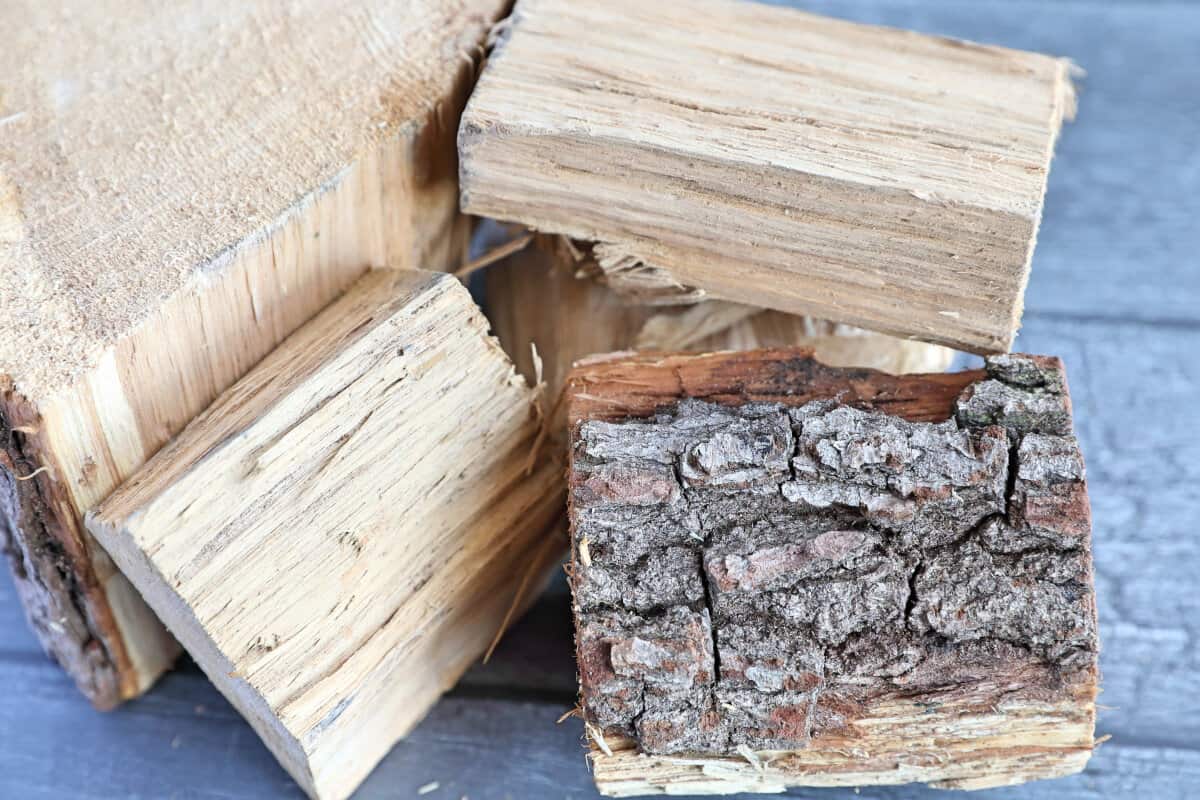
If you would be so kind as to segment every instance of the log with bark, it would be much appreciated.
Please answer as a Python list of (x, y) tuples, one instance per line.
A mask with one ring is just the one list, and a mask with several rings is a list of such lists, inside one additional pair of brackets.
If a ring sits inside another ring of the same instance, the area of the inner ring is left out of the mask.
[(532, 600), (566, 544), (558, 529), (562, 514), (561, 464), (545, 458), (531, 471), (527, 459), (540, 430), (531, 389), (486, 331), (486, 321), (460, 283), (445, 273), (375, 270), (271, 353), (87, 517), (87, 526), (222, 693), (245, 717), (307, 794), (325, 800), (344, 798), (501, 632), (502, 626)]
[(457, 209), (455, 129), (485, 33), (507, 5), (506, 0), (369, 0), (332, 11), (324, 2), (201, 4), (186, 11), (148, 0), (78, 0), (68, 3), (24, 3), (17, 28), (0, 49), (4, 145), (0, 150), (0, 533), (30, 622), (44, 646), (96, 705), (105, 709), (148, 688), (179, 650), (135, 591), (84, 529), (80, 519), (236, 379), (373, 265), (452, 270), (464, 259), (468, 225)]
[(904, 377), (826, 367), (797, 349), (738, 355), (615, 357), (580, 365), (569, 379), (571, 564), (582, 708), (593, 743), (590, 756), (598, 788), (606, 794), (778, 791), (789, 786), (926, 782), (945, 787), (982, 788), (1068, 774), (1082, 769), (1092, 751), (1098, 672), (1088, 498), (1063, 367), (1057, 359), (1018, 355), (988, 358), (985, 371)]
[(977, 352), (1008, 351), (1018, 325), (1052, 152), (1062, 121), (1075, 109), (1067, 60), (847, 22), (757, 4), (712, 0), (520, 0), (471, 97), (460, 127), (462, 205), (465, 211), (594, 242), (610, 283), (639, 298), (670, 303), (707, 296), (828, 319)]

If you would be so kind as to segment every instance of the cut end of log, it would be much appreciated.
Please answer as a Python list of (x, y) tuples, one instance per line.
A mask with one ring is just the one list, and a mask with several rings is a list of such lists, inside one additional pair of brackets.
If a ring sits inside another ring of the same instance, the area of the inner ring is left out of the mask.
[(921, 782), (975, 789), (1067, 774), (1082, 769), (1093, 747), (1098, 652), (1086, 484), (1062, 365), (1057, 359), (1019, 355), (988, 358), (985, 372), (905, 377), (823, 367), (802, 351), (781, 351), (599, 361), (579, 368), (570, 376), (572, 435), (569, 491), (573, 546), (571, 570), (583, 712), (612, 753), (591, 753), (597, 785), (606, 794), (780, 791), (785, 787)]

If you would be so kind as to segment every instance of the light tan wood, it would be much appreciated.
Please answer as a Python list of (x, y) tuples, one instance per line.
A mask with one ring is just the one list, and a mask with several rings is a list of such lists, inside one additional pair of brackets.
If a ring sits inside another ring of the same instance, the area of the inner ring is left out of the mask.
[(98, 707), (109, 707), (146, 689), (178, 652), (128, 583), (82, 527), (81, 517), (280, 341), (371, 267), (453, 269), (463, 261), (469, 224), (458, 214), (454, 130), (487, 29), (506, 4), (501, 0), (372, 0), (334, 9), (322, 2), (201, 3), (181, 9), (143, 0), (106, 0), (50, 4), (18, 1), (0, 58), (5, 84), (0, 103), (0, 377), (0, 464), (34, 480), (18, 482), (9, 545), (19, 592), (42, 643)]
[(1069, 775), (1084, 769), (1094, 748), (1094, 691), (1088, 697), (1054, 702), (1019, 700), (1001, 703), (992, 713), (981, 712), (969, 697), (933, 709), (914, 702), (879, 703), (859, 725), (870, 746), (854, 738), (830, 739), (806, 750), (750, 752), (737, 756), (653, 756), (640, 753), (632, 740), (617, 736), (592, 738), (588, 755), (597, 789), (605, 796), (696, 795), (781, 792), (793, 787), (851, 787), (922, 782), (944, 789), (983, 789)]
[(833, 320), (979, 352), (1007, 351), (1018, 326), (1053, 145), (1074, 104), (1069, 62), (1047, 56), (844, 22), (758, 4), (713, 0), (649, 3), (638, 0), (520, 0), (464, 114), (459, 136), (463, 209), (596, 243), (598, 259), (614, 287), (655, 302), (709, 296)]
[[(484, 306), (496, 335), (520, 372), (532, 382), (542, 379), (546, 406), (555, 407), (568, 372), (576, 359), (589, 354), (630, 348), (641, 326), (657, 309), (630, 303), (602, 285), (584, 276), (576, 277), (577, 270), (587, 271), (587, 262), (577, 261), (570, 245), (557, 236), (539, 236), (522, 250), (485, 270)], [(539, 368), (532, 353), (535, 346), (541, 363)]]
[(542, 573), (560, 549), (545, 546), (562, 507), (558, 465), (546, 459), (529, 475), (524, 467), (539, 428), (531, 390), (495, 342), (465, 288), (449, 274), (375, 271), (287, 340), (192, 423), (86, 519), (90, 529), (222, 692), (243, 713), (296, 781), (314, 798), (346, 798), (396, 740), (407, 732), (496, 635), (525, 575)]
[(947, 348), (799, 316), (715, 300), (684, 306), (661, 307), (633, 303), (592, 278), (594, 259), (574, 249), (560, 237), (541, 235), (524, 249), (486, 270), (486, 309), (499, 339), (522, 373), (533, 383), (540, 375), (530, 345), (537, 347), (548, 406), (557, 406), (565, 378), (576, 360), (597, 354), (629, 350), (680, 351), (751, 350), (766, 347), (802, 346), (812, 348), (817, 358), (830, 366), (875, 368), (895, 374), (914, 372), (941, 372), (949, 368), (955, 354)]

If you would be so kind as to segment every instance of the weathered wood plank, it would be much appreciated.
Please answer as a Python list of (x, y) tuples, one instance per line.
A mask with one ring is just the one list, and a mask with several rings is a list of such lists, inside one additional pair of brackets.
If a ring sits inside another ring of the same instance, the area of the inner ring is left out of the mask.
[[(0, 796), (39, 800), (179, 797), (191, 800), (241, 800), (303, 797), (251, 731), (199, 673), (184, 669), (166, 677), (158, 690), (110, 715), (83, 714), (63, 674), (42, 666), (6, 667), (8, 686), (37, 700), (38, 714), (30, 715), (28, 703), (9, 692), (0, 695), (0, 730), (21, 730), (23, 745), (0, 750)], [(573, 719), (554, 725), (564, 708), (554, 703), (466, 698), (452, 695), (444, 699), (409, 737), (392, 751), (355, 796), (361, 800), (410, 797), (434, 781), (440, 785), (428, 797), (477, 800), (587, 798), (595, 796), (583, 757), (582, 724)], [(1163, 800), (1184, 800), (1200, 779), (1200, 752), (1181, 748), (1108, 744), (1099, 747), (1087, 772), (1048, 784), (971, 794), (981, 800), (1091, 800), (1138, 795)], [(864, 789), (853, 797), (904, 800), (947, 798), (945, 791), (902, 787)], [(806, 790), (801, 796), (833, 799), (848, 796), (844, 790)], [(66, 761), (57, 742), (67, 735), (80, 744)]]
[(1095, 578), (1101, 628), (1102, 707), (1097, 731), (1139, 740), (1200, 743), (1200, 619), (1194, 586), (1200, 570), (1200, 544), (1193, 523), (1196, 508), (1200, 508), (1200, 444), (1191, 410), (1200, 387), (1200, 360), (1189, 355), (1200, 351), (1200, 330), (1170, 330), (1138, 324), (1085, 324), (1029, 320), (1019, 340), (1020, 347), (1054, 347), (1071, 369), (1075, 414), (1093, 498)]
[[(0, 754), (0, 796), (48, 800), (65, 796), (96, 799), (122, 797), (146, 798), (175, 796), (201, 799), (304, 796), (250, 729), (198, 670), (184, 668), (165, 677), (159, 690), (112, 714), (96, 715), (74, 691), (67, 675), (46, 662), (4, 662), (5, 697), (21, 696), (20, 701), (0, 700), (0, 724), (6, 743), (21, 742), (18, 747), (6, 746)], [(69, 760), (63, 758), (63, 742), (74, 742)]]
[(578, 689), (573, 643), (574, 631), (565, 576), (560, 572), (526, 614), (507, 631), (492, 656), (487, 663), (477, 662), (463, 675), (458, 688), (464, 693), (481, 696), (507, 692), (553, 700), (568, 708), (575, 702)]

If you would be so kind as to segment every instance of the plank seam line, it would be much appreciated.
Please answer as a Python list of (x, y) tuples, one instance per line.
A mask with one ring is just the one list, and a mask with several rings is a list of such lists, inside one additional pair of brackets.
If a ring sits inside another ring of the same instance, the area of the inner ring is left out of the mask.
[(1035, 311), (1027, 310), (1024, 315), (1024, 321), (1068, 322), (1081, 324), (1128, 325), (1162, 329), (1189, 331), (1200, 331), (1200, 319), (1190, 319), (1178, 317), (1146, 317), (1096, 313), (1061, 311)]

